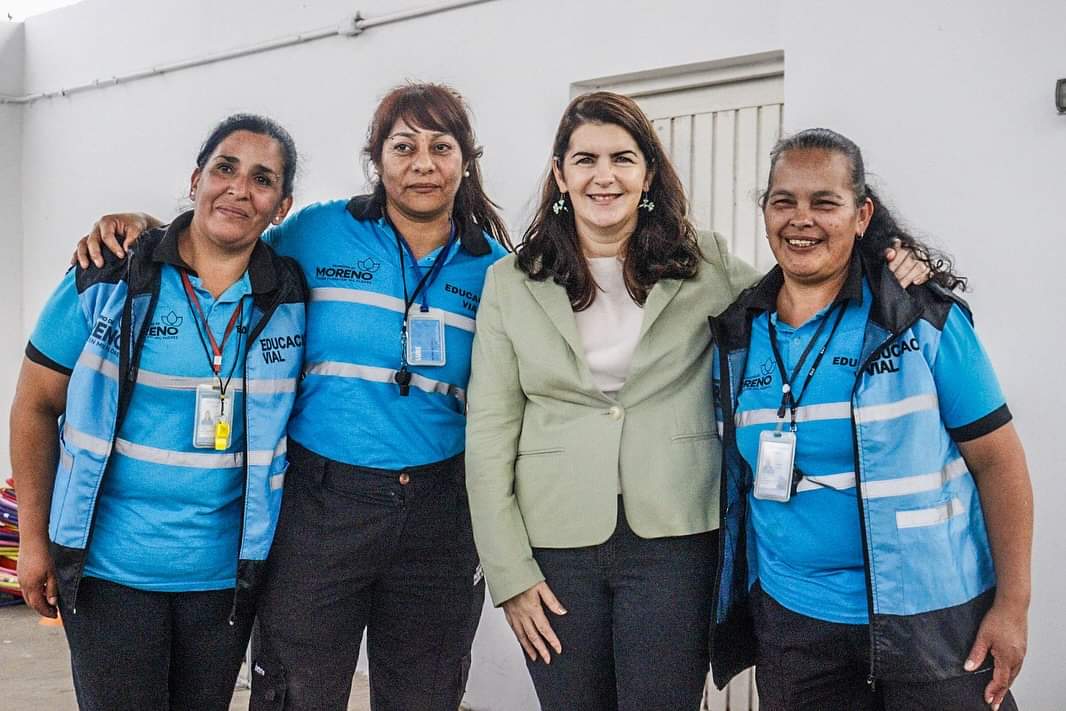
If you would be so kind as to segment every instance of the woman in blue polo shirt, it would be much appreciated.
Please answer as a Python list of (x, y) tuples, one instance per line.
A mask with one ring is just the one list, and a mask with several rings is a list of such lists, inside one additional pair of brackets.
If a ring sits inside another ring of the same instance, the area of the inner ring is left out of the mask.
[(266, 226), (281, 223), (291, 205), (297, 151), (288, 132), (267, 118), (235, 114), (219, 125), (204, 143), (191, 178), (192, 210), (145, 234), (125, 258), (69, 272), (46, 305), (26, 349), (11, 418), (11, 452), (21, 511), (20, 582), (27, 602), (44, 617), (62, 611), (79, 705), (84, 710), (227, 709), (252, 624), (251, 596), (258, 586), (277, 523), (286, 464), (285, 430), (302, 361), (306, 289), (295, 262), (275, 255), (259, 238)]
[[(409, 83), (386, 94), (373, 115), (364, 154), (375, 175), (373, 194), (309, 205), (263, 236), (265, 240), (300, 263), (311, 288), (306, 367), (289, 427), (291, 462), (282, 512), (259, 612), (262, 643), (253, 672), (252, 709), (345, 709), (363, 632), (366, 628), (374, 710), (455, 711), (462, 698), (473, 638), (485, 593), (471, 531), (463, 462), (466, 393), (474, 325), (486, 269), (506, 253), (507, 230), (482, 186), (477, 145), (464, 103), (450, 87)], [(143, 214), (105, 217), (96, 227), (117, 250), (112, 233), (136, 234), (152, 220)]]
[(1017, 708), (1008, 690), (1024, 659), (1029, 594), (1032, 494), (1023, 451), (990, 362), (975, 334), (967, 305), (952, 291), (965, 282), (940, 258), (929, 285), (902, 290), (880, 265), (865, 260), (856, 245), (859, 239), (883, 243), (897, 236), (919, 255), (929, 251), (904, 232), (867, 185), (860, 150), (851, 140), (826, 129), (811, 129), (782, 140), (774, 149), (763, 207), (769, 243), (779, 265), (712, 323), (716, 344), (716, 393), (725, 446), (721, 527), (722, 553), (712, 625), (714, 677), (719, 686), (754, 662), (762, 709), (954, 709)]

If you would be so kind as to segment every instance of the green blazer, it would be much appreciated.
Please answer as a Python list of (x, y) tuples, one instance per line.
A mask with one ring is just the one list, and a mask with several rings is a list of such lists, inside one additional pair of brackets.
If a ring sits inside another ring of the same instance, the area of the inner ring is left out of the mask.
[(565, 289), (551, 281), (532, 281), (516, 267), (513, 254), (499, 261), (488, 272), (478, 312), (468, 396), (466, 471), (474, 534), (491, 597), (497, 605), (544, 579), (532, 555), (531, 547), (568, 548), (601, 544), (616, 528), (619, 486), (630, 528), (643, 538), (696, 534), (717, 528), (721, 453), (712, 404), (710, 334), (706, 317), (719, 313), (760, 276), (751, 266), (729, 256), (721, 236), (700, 235), (703, 259), (697, 276), (686, 280), (664, 279), (653, 287), (646, 301), (641, 332), (625, 385), (613, 399), (594, 386)]

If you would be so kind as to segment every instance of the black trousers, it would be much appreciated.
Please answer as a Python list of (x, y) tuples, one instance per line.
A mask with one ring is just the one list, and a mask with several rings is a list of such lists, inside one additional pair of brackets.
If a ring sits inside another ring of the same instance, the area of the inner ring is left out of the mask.
[(143, 711), (147, 709), (177, 711), (227, 711), (251, 629), (251, 610), (242, 611), (230, 626), (229, 618), (234, 598), (234, 590), (170, 593), (142, 591), (88, 576), (80, 582), (76, 614), (60, 601), (63, 625), (70, 649), (74, 684), (80, 711)]
[(604, 544), (574, 549), (533, 549), (547, 583), (568, 613), (561, 616), (546, 612), (562, 646), (562, 654), (553, 655), (550, 663), (526, 661), (543, 711), (698, 711), (709, 665), (708, 630), (717, 546), (717, 532), (656, 539), (641, 539), (628, 526), (620, 498), (616, 530)]
[(457, 711), (464, 691), (471, 646), (485, 595), (472, 535), (462, 456), (437, 464), (397, 471), (358, 468), (324, 459), (290, 441), (290, 463), (279, 524), (269, 559), (265, 589), (259, 605), (260, 649), (253, 666), (251, 710), (325, 711), (346, 709), (364, 628), (367, 634), (372, 709), (376, 711)]
[[(983, 698), (984, 690), (992, 677), (991, 659), (987, 669), (945, 680), (919, 683), (907, 683), (878, 680), (874, 689), (867, 682), (869, 667), (869, 633), (867, 625), (838, 624), (806, 617), (785, 608), (764, 592), (757, 583), (752, 592), (753, 613), (757, 640), (756, 682), (762, 711), (791, 711), (805, 709), (830, 711), (988, 711)], [(1001, 711), (1018, 711), (1012, 695), (1008, 692), (1001, 706)]]

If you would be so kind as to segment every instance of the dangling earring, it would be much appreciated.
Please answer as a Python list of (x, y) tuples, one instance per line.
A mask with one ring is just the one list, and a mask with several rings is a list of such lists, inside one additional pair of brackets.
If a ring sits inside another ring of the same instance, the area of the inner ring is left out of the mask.
[(566, 204), (565, 197), (566, 193), (562, 193), (559, 199), (552, 205), (552, 209), (555, 215), (558, 215), (562, 212), (568, 212), (568, 208)]
[(860, 241), (862, 240), (864, 236), (864, 232), (858, 232), (856, 236), (856, 241)]
[(463, 175), (465, 177), (470, 177), (470, 173), (469, 170), (464, 170)]
[(640, 209), (646, 209), (649, 213), (654, 211), (656, 205), (649, 198), (649, 193), (645, 191), (643, 194), (642, 199), (638, 207)]

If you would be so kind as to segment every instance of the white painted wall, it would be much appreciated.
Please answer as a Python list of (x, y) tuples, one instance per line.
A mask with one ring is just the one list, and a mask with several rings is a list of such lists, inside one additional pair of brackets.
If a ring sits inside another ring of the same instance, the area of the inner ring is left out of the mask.
[[(784, 48), (787, 126), (794, 129), (821, 123), (842, 130), (863, 145), (889, 196), (914, 226), (950, 249), (975, 285), (971, 300), (1029, 451), (1039, 505), (1031, 653), (1016, 690), (1028, 709), (1056, 708), (1066, 685), (1054, 664), (1066, 655), (1066, 632), (1054, 598), (1065, 579), (1054, 550), (1066, 528), (1055, 507), (1066, 501), (1051, 393), (1058, 381), (1055, 355), (1066, 347), (1056, 272), (1064, 257), (1064, 230), (1054, 211), (1063, 202), (1066, 117), (1055, 116), (1051, 98), (1054, 79), (1066, 73), (1058, 29), (1066, 25), (1066, 7), (1058, 0), (1032, 0), (1008, 12), (991, 0), (975, 0), (965, 11), (947, 0), (882, 3), (833, 0), (738, 2), (695, 0), (626, 3), (500, 0), (494, 3), (239, 60), (31, 105), (22, 111), (22, 139), (14, 140), (19, 114), (0, 106), (0, 184), (19, 184), (6, 156), (21, 145), (22, 229), (18, 229), (19, 199), (0, 191), (0, 298), (11, 307), (0, 312), (0, 324), (25, 337), (65, 265), (73, 241), (99, 212), (132, 207), (172, 216), (186, 193), (196, 147), (214, 122), (234, 110), (271, 114), (291, 129), (305, 157), (297, 203), (360, 192), (365, 183), (357, 157), (376, 98), (403, 78), (451, 82), (469, 98), (478, 122), (489, 191), (501, 202), (512, 227), (519, 233), (546, 162), (552, 132), (574, 81)], [(49, 90), (336, 23), (353, 11), (354, 5), (336, 0), (294, 4), (283, 0), (179, 1), (90, 0), (25, 22), (25, 91)], [(478, 634), (469, 697), (475, 709), (534, 709), (535, 703), (519, 652), (498, 612), (488, 611)], [(0, 396), (10, 395), (4, 379), (16, 370), (22, 338), (14, 338), (11, 353), (0, 349)], [(422, 3), (369, 0), (359, 8), (368, 18)], [(0, 83), (21, 75), (2, 53), (5, 35), (0, 24)], [(23, 233), (20, 286), (18, 244), (9, 237)]]
[[(0, 305), (0, 332), (7, 335), (0, 342), (0, 418), (6, 423), (7, 409), (13, 395), (23, 344), (23, 326), (21, 317), (22, 283), (21, 257), (23, 232), (22, 223), (22, 142), (23, 112), (16, 105), (0, 105)], [(24, 29), (22, 24), (0, 21), (0, 95), (19, 95), (23, 93), (24, 44)], [(0, 438), (0, 481), (9, 478), (7, 436)]]

